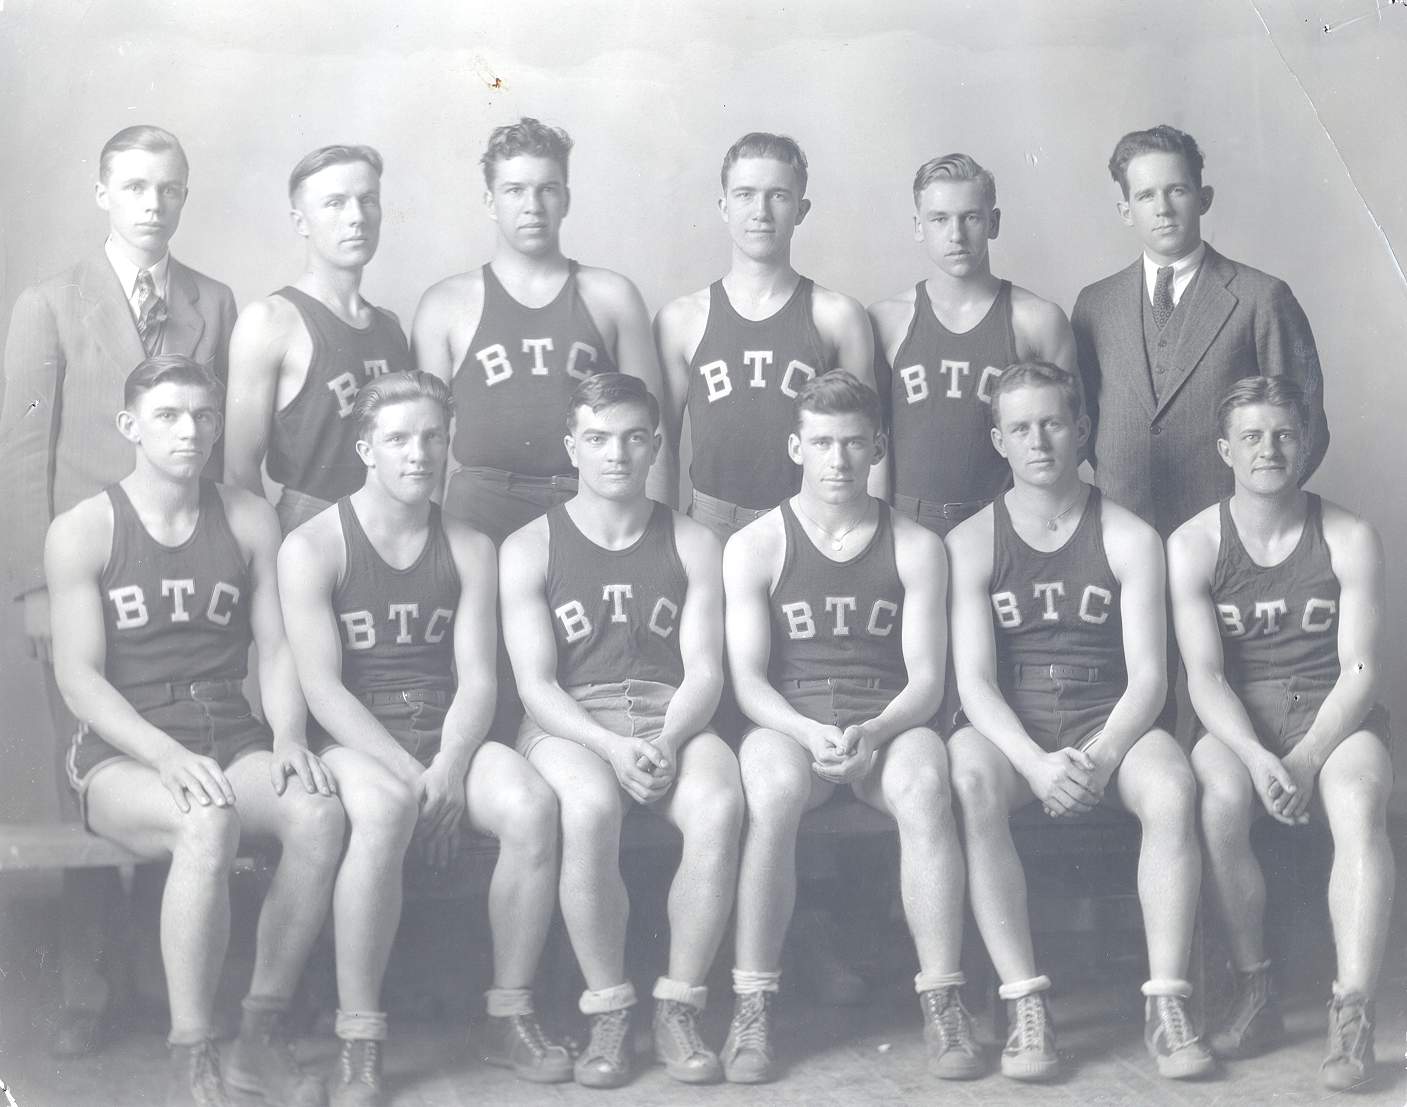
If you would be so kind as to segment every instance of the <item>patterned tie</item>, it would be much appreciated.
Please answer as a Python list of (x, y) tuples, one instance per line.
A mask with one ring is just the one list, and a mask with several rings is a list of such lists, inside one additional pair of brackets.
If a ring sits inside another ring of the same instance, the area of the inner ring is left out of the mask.
[(1173, 281), (1173, 267), (1160, 267), (1157, 271), (1152, 307), (1155, 323), (1160, 331), (1165, 327), (1174, 310), (1174, 304), (1172, 295)]
[(143, 269), (138, 272), (135, 287), (137, 298), (137, 329), (148, 357), (155, 356), (160, 350), (163, 326), (167, 319), (167, 307), (165, 301), (157, 294), (153, 278), (149, 270)]

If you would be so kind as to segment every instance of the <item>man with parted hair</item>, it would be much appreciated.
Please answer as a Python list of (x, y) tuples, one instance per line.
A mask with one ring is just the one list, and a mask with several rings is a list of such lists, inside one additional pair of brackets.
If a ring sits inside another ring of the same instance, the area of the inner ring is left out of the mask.
[(1092, 425), (1088, 450), (1098, 487), (1167, 536), (1185, 519), (1231, 493), (1233, 476), (1205, 444), (1205, 418), (1232, 382), (1248, 375), (1283, 375), (1301, 385), (1311, 410), (1310, 435), (1300, 480), (1311, 476), (1326, 452), (1330, 437), (1323, 410), (1323, 376), (1308, 319), (1285, 282), (1220, 254), (1202, 239), (1201, 222), (1213, 203), (1213, 188), (1203, 182), (1204, 157), (1193, 136), (1166, 124), (1123, 135), (1110, 158), (1109, 173), (1120, 188), (1119, 216), (1138, 236), (1143, 253), (1132, 265), (1081, 290), (1071, 317)]
[(672, 1078), (687, 1083), (711, 1083), (722, 1077), (718, 1055), (703, 1042), (698, 1026), (707, 998), (706, 977), (726, 927), (734, 895), (743, 800), (736, 757), (710, 727), (722, 682), (722, 588), (719, 544), (706, 528), (645, 495), (648, 470), (660, 450), (659, 406), (638, 377), (604, 372), (579, 383), (568, 404), (565, 448), (580, 477), (576, 496), (511, 535), (499, 550), (504, 632), (526, 711), (516, 744), (558, 796), (562, 837), (560, 905), (586, 985), (579, 1007), (590, 1019), (590, 1040), (574, 1065), (578, 1084), (610, 1088), (629, 1081), (633, 1066), (630, 1010), (637, 998), (624, 970), (628, 901), (619, 860), (621, 819), (633, 802), (650, 808), (681, 830), (682, 856), (669, 893), (669, 962), (654, 988), (654, 1050)]
[[(0, 467), (10, 514), (8, 572), (32, 656), (40, 660), (56, 739), (72, 732), (74, 724), (53, 679), (49, 601), (43, 570), (44, 530), (54, 517), (129, 473), (133, 467), (132, 447), (113, 426), (112, 413), (122, 405), (124, 379), (144, 357), (162, 353), (187, 355), (205, 365), (223, 383), (237, 306), (228, 287), (174, 260), (168, 248), (188, 196), (189, 164), (177, 136), (155, 125), (133, 125), (115, 133), (101, 149), (94, 197), (109, 221), (105, 245), (60, 274), (23, 290), (15, 304), (4, 350), (4, 404), (0, 411)], [(95, 1046), (109, 997), (107, 984), (97, 972), (101, 927), (119, 888), (110, 870), (66, 870), (60, 945), (61, 1005), (49, 1044), (57, 1056), (79, 1055)], [(206, 475), (219, 478), (221, 449), (216, 442)], [(75, 817), (64, 786), (60, 791), (66, 817)]]
[(981, 1056), (959, 994), (964, 872), (947, 782), (947, 756), (932, 721), (942, 699), (946, 648), (946, 559), (941, 540), (866, 492), (870, 469), (884, 458), (879, 398), (874, 389), (841, 369), (811, 380), (799, 390), (787, 451), (803, 473), (800, 492), (736, 534), (725, 552), (728, 654), (740, 705), (753, 726), (742, 741), (739, 757), (748, 811), (738, 890), (734, 1016), (722, 1057), (728, 1080), (753, 1084), (775, 1078), (771, 1010), (780, 985), (782, 946), (794, 903), (796, 834), (802, 816), (849, 785), (859, 799), (896, 819), (900, 839), (902, 900), (921, 964), (914, 984), (920, 998), (930, 1071), (944, 1079), (964, 1079), (981, 1075)]
[(1353, 513), (1298, 487), (1314, 453), (1311, 403), (1299, 385), (1285, 376), (1254, 376), (1233, 383), (1216, 410), (1217, 454), (1234, 478), (1234, 493), (1188, 519), (1168, 540), (1168, 558), (1177, 638), (1187, 670), (1191, 702), (1202, 725), (1190, 757), (1201, 789), (1202, 830), (1210, 895), (1228, 928), (1237, 988), (1230, 1008), (1210, 1040), (1214, 1052), (1229, 1059), (1250, 1056), (1277, 1042), (1284, 1028), (1264, 946), (1265, 879), (1249, 841), (1251, 824), (1264, 815), (1291, 826), (1323, 818), (1333, 836), (1334, 856), (1329, 881), (1329, 907), (1337, 958), (1321, 1080), (1331, 1091), (1357, 1089), (1373, 1079), (1374, 998), (1388, 933), (1396, 875), (1385, 816), (1393, 785), (1387, 712), (1376, 700), (1383, 672), (1384, 553), (1376, 529)]
[[(160, 942), (171, 1014), (169, 1107), (229, 1107), (212, 1010), (230, 929), (229, 878), (242, 835), (276, 841), (281, 855), (259, 917), (254, 973), (228, 1070), (228, 1082), (290, 1107), (319, 1107), (326, 1102), (321, 1081), (299, 1067), (281, 1021), (332, 898), (345, 822), (333, 775), (306, 746), (304, 708), (280, 613), (275, 568), (280, 529), (264, 499), (200, 476), (221, 431), (222, 388), (205, 366), (180, 354), (142, 360), (128, 378), (116, 424), (136, 456), (132, 473), (57, 517), (48, 529), (45, 569), (53, 597), (55, 666), (60, 689), (81, 723), (68, 748), (67, 770), (87, 827), (149, 860), (171, 859), (161, 903)], [(261, 699), (267, 722), (253, 717), (242, 691), (251, 641), (258, 650)]]
[[(450, 474), (444, 508), (497, 542), (575, 493), (575, 478), (560, 439), (561, 411), (576, 385), (592, 373), (618, 371), (636, 376), (657, 392), (659, 375), (644, 302), (631, 280), (610, 270), (580, 264), (564, 255), (559, 234), (572, 205), (567, 166), (573, 143), (566, 131), (527, 117), (494, 129), (481, 160), (485, 183), (483, 202), (497, 232), (493, 256), (483, 267), (443, 279), (426, 291), (416, 311), (411, 337), (417, 366), (450, 384), (457, 402), (452, 452), (457, 468)], [(651, 489), (667, 487), (673, 471), (666, 456), (652, 480)]]
[[(552, 791), (519, 754), (488, 736), (495, 698), (496, 565), (492, 542), (458, 520), (445, 519), (430, 496), (442, 486), (452, 409), (448, 386), (434, 376), (414, 371), (380, 376), (361, 388), (352, 413), (364, 485), (290, 534), (278, 555), (283, 602), (302, 685), (318, 725), (310, 741), (338, 775), (353, 834), (335, 902), (342, 1055), (334, 1106), (381, 1102), (380, 1043), (387, 1031), (378, 996), (401, 909), (401, 863), (414, 827), (422, 857), (436, 870), (453, 863), (468, 828), (494, 836), (501, 844), (488, 897), (495, 977), (486, 997), (492, 1031), (486, 1060), (511, 1066), (520, 1077), (539, 1083), (571, 1080), (571, 1058), (566, 1049), (545, 1039), (536, 1019), (531, 988), (555, 903), (557, 814)], [(371, 860), (355, 840), (362, 825), (391, 821), (401, 833)]]
[(1008, 468), (989, 440), (990, 387), (1006, 366), (1021, 360), (1044, 360), (1075, 370), (1075, 345), (1068, 321), (1060, 307), (992, 274), (989, 247), (1001, 228), (994, 175), (965, 153), (953, 153), (930, 159), (918, 169), (913, 182), (915, 240), (922, 246), (929, 265), (927, 277), (912, 288), (869, 307), (883, 359), (879, 368), (891, 431), (885, 467), (896, 508), (941, 535), (991, 501), (1007, 480)]
[[(797, 141), (788, 135), (759, 131), (743, 135), (724, 153), (718, 209), (732, 241), (729, 272), (708, 287), (673, 300), (655, 317), (654, 328), (663, 374), (662, 406), (667, 448), (677, 447), (686, 418), (690, 429), (692, 500), (687, 511), (724, 540), (796, 491), (799, 477), (785, 450), (795, 397), (808, 380), (836, 368), (845, 368), (867, 383), (873, 383), (873, 336), (860, 303), (798, 274), (791, 262), (792, 235), (810, 212), (808, 161)], [(803, 874), (802, 902), (794, 932), (816, 994), (828, 1002), (855, 1003), (864, 999), (865, 983), (839, 956), (836, 930), (822, 903), (837, 885), (833, 860), (812, 861), (812, 871)], [(729, 742), (736, 742), (747, 724), (739, 712), (729, 683), (725, 685), (718, 721)]]
[(1137, 874), (1151, 977), (1145, 984), (1145, 1042), (1160, 1074), (1177, 1080), (1207, 1073), (1214, 1061), (1191, 1023), (1187, 974), (1201, 872), (1195, 825), (1196, 786), (1185, 754), (1169, 733), (1155, 725), (1166, 696), (1163, 546), (1152, 528), (1080, 478), (1078, 468), (1089, 428), (1078, 375), (1049, 362), (1023, 362), (1007, 367), (991, 386), (992, 442), (1010, 466), (1013, 487), (947, 535), (952, 576), (951, 628), (962, 711), (948, 745), (953, 786), (964, 831), (972, 912), (1001, 981), (1000, 994), (1008, 1003), (1011, 1029), (1001, 1060), (1002, 1074), (1020, 1081), (1048, 1081), (1059, 1071), (1047, 994), (1051, 978), (1037, 972), (1026, 905), (1026, 880), (1009, 828), (1009, 813), (1038, 801), (1051, 818), (1065, 819), (1110, 802), (1136, 816), (1143, 830)]
[(411, 369), (410, 351), (398, 320), (391, 312), (368, 303), (359, 292), (364, 270), (376, 252), (382, 222), (381, 183), (383, 164), (380, 154), (368, 145), (319, 147), (298, 161), (289, 178), (290, 215), (295, 232), (306, 240), (306, 269), (295, 282), (246, 307), (232, 338), (226, 456), (229, 480), (263, 495), (263, 465), (283, 489), (276, 508), (285, 534), (361, 484), (364, 471), (355, 451), (356, 431), (352, 415), (357, 390), (377, 375)]

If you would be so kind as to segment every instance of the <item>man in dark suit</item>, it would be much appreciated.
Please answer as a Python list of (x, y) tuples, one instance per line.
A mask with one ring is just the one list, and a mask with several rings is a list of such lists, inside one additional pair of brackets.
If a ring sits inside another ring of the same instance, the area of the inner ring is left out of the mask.
[(1212, 203), (1213, 189), (1202, 182), (1203, 156), (1192, 135), (1161, 125), (1122, 137), (1108, 165), (1124, 196), (1117, 206), (1122, 220), (1138, 234), (1144, 252), (1132, 265), (1082, 290), (1071, 318), (1093, 423), (1089, 453), (1099, 488), (1155, 526), (1164, 539), (1191, 514), (1231, 494), (1231, 474), (1210, 447), (1216, 436), (1211, 414), (1230, 383), (1250, 375), (1291, 376), (1307, 393), (1312, 415), (1305, 480), (1323, 459), (1329, 439), (1322, 403), (1322, 373), (1312, 333), (1304, 312), (1284, 281), (1224, 257), (1202, 241), (1199, 222)]
[[(167, 250), (187, 196), (188, 162), (177, 137), (159, 127), (137, 124), (115, 134), (101, 150), (95, 193), (97, 205), (109, 215), (109, 235), (105, 245), (62, 273), (26, 289), (16, 302), (4, 349), (5, 399), (0, 414), (0, 473), (8, 521), (9, 573), (32, 655), (43, 663), (58, 751), (76, 726), (56, 689), (50, 655), (49, 598), (42, 567), (43, 540), (51, 518), (127, 475), (134, 467), (131, 446), (118, 431), (111, 414), (122, 406), (124, 380), (137, 363), (157, 353), (183, 354), (208, 366), (223, 383), (236, 306), (229, 288), (177, 262)], [(63, 1002), (50, 1044), (59, 1056), (85, 1053), (94, 1046), (109, 990), (95, 968), (105, 901), (116, 887), (115, 874), (101, 870), (74, 870), (66, 875), (62, 951)], [(219, 478), (221, 449), (218, 445), (205, 475)], [(68, 803), (69, 788), (60, 787), (61, 803)]]

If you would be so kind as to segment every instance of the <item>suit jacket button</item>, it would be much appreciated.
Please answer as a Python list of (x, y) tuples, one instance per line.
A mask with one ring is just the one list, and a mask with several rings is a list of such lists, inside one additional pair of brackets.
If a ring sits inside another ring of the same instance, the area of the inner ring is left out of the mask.
[(1151, 433), (1155, 435), (1160, 435), (1162, 432), (1162, 426), (1154, 425), (1151, 429)]

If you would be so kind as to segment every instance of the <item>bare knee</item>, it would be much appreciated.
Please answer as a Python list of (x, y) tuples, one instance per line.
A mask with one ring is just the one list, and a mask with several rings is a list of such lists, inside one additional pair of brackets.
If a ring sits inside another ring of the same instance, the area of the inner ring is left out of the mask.
[(745, 810), (742, 786), (736, 775), (728, 779), (709, 781), (705, 783), (694, 782), (687, 795), (688, 809), (679, 820), (687, 841), (694, 840), (721, 848), (734, 848), (740, 837)]
[(609, 787), (582, 786), (560, 796), (561, 822), (564, 843), (590, 849), (618, 843), (620, 828), (624, 813), (623, 803), (619, 789), (613, 785)]
[(210, 871), (223, 873), (229, 869), (237, 853), (240, 833), (240, 821), (236, 808), (192, 803), (189, 811), (181, 814), (175, 830), (172, 852)]
[(810, 778), (791, 763), (781, 763), (761, 758), (748, 758), (742, 764), (742, 786), (748, 815), (752, 825), (798, 824), (810, 793)]
[(409, 787), (387, 773), (359, 788), (356, 799), (346, 807), (353, 841), (359, 840), (371, 847), (404, 853), (412, 838), (419, 815), (417, 800)]
[(1197, 807), (1197, 783), (1190, 766), (1183, 759), (1169, 759), (1157, 767), (1157, 779), (1149, 782), (1138, 802), (1135, 813), (1145, 826), (1161, 829), (1190, 831), (1195, 826)]
[(503, 809), (508, 813), (498, 834), (501, 843), (521, 860), (531, 864), (550, 864), (555, 860), (557, 852), (559, 810), (556, 795), (545, 782), (537, 778), (530, 778), (507, 789), (501, 797)]
[(294, 852), (334, 861), (340, 854), (346, 828), (346, 818), (343, 807), (335, 797), (305, 793), (295, 780), (280, 800), (281, 842), (285, 855)]
[(970, 827), (1005, 822), (1009, 816), (1009, 803), (995, 771), (987, 761), (954, 756), (951, 766), (951, 787), (964, 825)]

